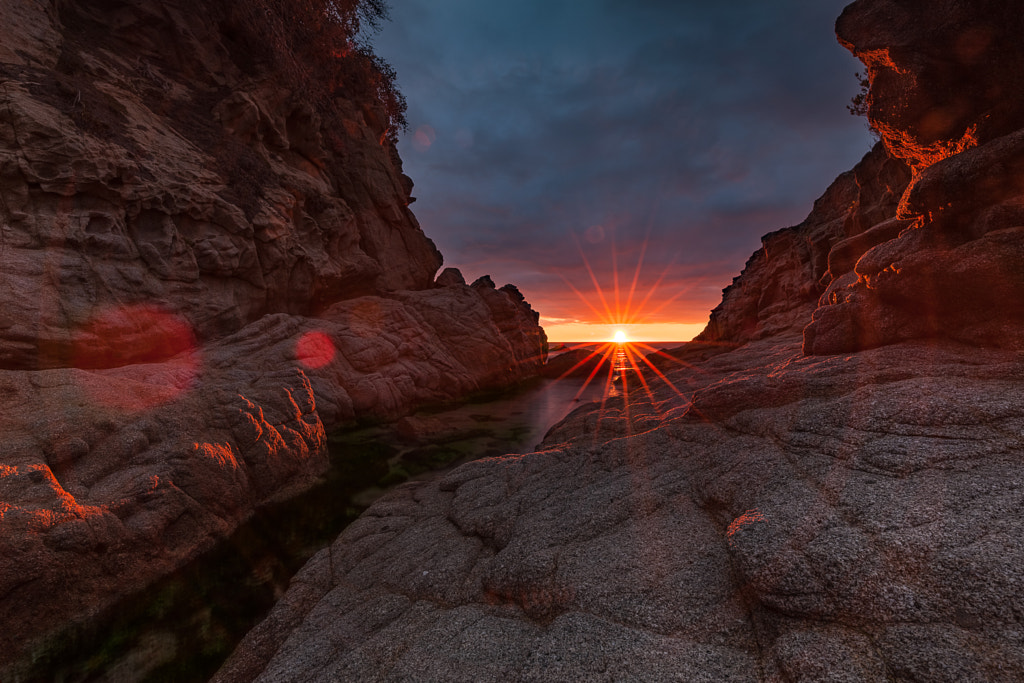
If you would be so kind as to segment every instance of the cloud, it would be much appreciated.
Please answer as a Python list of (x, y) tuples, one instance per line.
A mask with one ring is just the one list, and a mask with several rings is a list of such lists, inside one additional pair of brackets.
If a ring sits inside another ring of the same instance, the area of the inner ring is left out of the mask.
[[(563, 280), (592, 288), (582, 257), (589, 259), (598, 282), (611, 283), (615, 264), (631, 273), (644, 240), (648, 241), (640, 282), (651, 284), (664, 272), (661, 286), (675, 298), (658, 316), (704, 319), (766, 232), (800, 222), (834, 176), (852, 166), (871, 145), (865, 126), (846, 112), (845, 105), (856, 91), (856, 62), (835, 42), (831, 28), (846, 0), (735, 1), (728, 3), (645, 0), (474, 2), (467, 0), (392, 0), (392, 21), (377, 39), (377, 50), (395, 66), (409, 103), (410, 132), (399, 144), (407, 172), (416, 182), (414, 209), (426, 233), (436, 241), (448, 264), (462, 268), (469, 280), (487, 271), (498, 281), (514, 281), (545, 317), (582, 317), (590, 314)], [(593, 243), (582, 238), (594, 226), (601, 226), (603, 238)]]

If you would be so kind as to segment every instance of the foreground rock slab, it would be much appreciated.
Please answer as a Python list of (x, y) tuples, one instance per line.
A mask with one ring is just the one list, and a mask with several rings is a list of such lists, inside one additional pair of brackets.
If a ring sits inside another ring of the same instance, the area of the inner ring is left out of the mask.
[(681, 396), (666, 388), (579, 409), (551, 433), (539, 453), (470, 463), (438, 482), (406, 485), (379, 502), (306, 566), (272, 614), (246, 638), (216, 681), (411, 680), (692, 680), (725, 681), (856, 680), (1015, 680), (1024, 675), (1024, 632), (1019, 629), (1024, 533), (1018, 511), (1024, 500), (1024, 359), (1017, 354), (951, 345), (905, 344), (843, 357), (807, 358), (799, 354), (799, 338), (783, 344), (755, 343), (670, 375)]

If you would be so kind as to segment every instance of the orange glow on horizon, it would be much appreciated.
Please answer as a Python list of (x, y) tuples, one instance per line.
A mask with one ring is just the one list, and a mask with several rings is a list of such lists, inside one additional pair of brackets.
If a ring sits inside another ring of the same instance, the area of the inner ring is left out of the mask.
[[(542, 315), (541, 322), (550, 343), (590, 342), (594, 343), (607, 341), (614, 338), (615, 332), (624, 327), (606, 323), (570, 322), (546, 319)], [(691, 340), (704, 329), (707, 323), (703, 322), (669, 323), (630, 323), (627, 328), (627, 335), (630, 341), (657, 342), (675, 341), (684, 342)]]
[[(668, 273), (668, 267), (645, 293), (639, 292), (638, 287), (647, 241), (643, 243), (628, 289), (621, 292), (616, 251), (612, 250), (613, 277), (611, 292), (604, 292), (577, 239), (576, 244), (593, 287), (593, 294), (589, 297), (563, 276), (566, 286), (574, 292), (601, 323), (591, 323), (563, 320), (542, 321), (550, 342), (581, 342), (581, 346), (569, 349), (574, 365), (563, 372), (557, 379), (587, 375), (576, 395), (577, 400), (594, 380), (604, 385), (594, 436), (596, 440), (609, 398), (621, 399), (621, 413), (628, 425), (633, 404), (643, 404), (657, 412), (671, 408), (664, 402), (668, 395), (664, 393), (655, 394), (655, 389), (666, 387), (679, 398), (686, 400), (686, 396), (658, 366), (692, 367), (687, 363), (645, 342), (689, 341), (705, 327), (703, 323), (658, 323), (642, 321), (655, 316), (688, 290), (680, 289), (648, 312), (647, 305)], [(678, 406), (679, 402), (671, 401), (671, 406)]]
[[(644, 291), (640, 279), (648, 246), (648, 239), (644, 239), (631, 277), (625, 277), (619, 272), (618, 253), (613, 245), (611, 251), (612, 272), (610, 292), (602, 286), (575, 233), (571, 233), (574, 242), (592, 286), (589, 295), (562, 275), (563, 282), (574, 293), (590, 312), (590, 319), (540, 319), (549, 341), (557, 343), (619, 341), (617, 335), (620, 331), (631, 341), (663, 342), (670, 341), (690, 341), (705, 328), (706, 322), (653, 322), (665, 317), (663, 311), (690, 290), (686, 287), (680, 288), (669, 297), (659, 300), (655, 295), (669, 273), (671, 264), (662, 271), (654, 283)], [(591, 227), (586, 236), (590, 240)]]

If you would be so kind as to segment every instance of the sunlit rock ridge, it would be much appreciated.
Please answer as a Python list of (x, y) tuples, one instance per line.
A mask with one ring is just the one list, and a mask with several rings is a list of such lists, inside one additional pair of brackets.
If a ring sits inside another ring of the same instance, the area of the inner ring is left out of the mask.
[(513, 286), (497, 288), (486, 278), (469, 287), (455, 270), (434, 281), (443, 259), (408, 209), (411, 186), (390, 140), (387, 113), (368, 82), (342, 84), (329, 120), (284, 78), (252, 57), (227, 16), (233, 4), (166, 0), (0, 0), (0, 474), (0, 666), (28, 657), (63, 625), (89, 616), (185, 562), (226, 535), (259, 504), (287, 496), (310, 485), (327, 466), (325, 431), (362, 419), (394, 419), (423, 403), (451, 401), (480, 390), (508, 386), (536, 373), (547, 352), (537, 315)]
[(865, 62), (870, 79), (869, 120), (881, 143), (830, 186), (802, 224), (771, 233), (724, 294), (699, 342), (673, 352), (679, 362), (659, 361), (672, 385), (649, 376), (650, 387), (580, 408), (549, 433), (537, 453), (468, 463), (437, 483), (405, 485), (377, 503), (306, 566), (270, 616), (247, 637), (218, 675), (217, 681), (409, 680), (482, 681), (1016, 681), (1024, 678), (1024, 307), (1024, 42), (1024, 15), (1012, 1), (857, 0), (837, 20), (838, 40)]

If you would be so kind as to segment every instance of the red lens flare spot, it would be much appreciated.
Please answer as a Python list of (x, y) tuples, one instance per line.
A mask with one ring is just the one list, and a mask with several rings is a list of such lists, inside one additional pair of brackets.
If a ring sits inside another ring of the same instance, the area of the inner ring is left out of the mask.
[(72, 366), (82, 368), (103, 368), (118, 367), (130, 364), (160, 362), (196, 348), (196, 338), (190, 323), (180, 316), (149, 304), (135, 304), (104, 309), (86, 322), (74, 336)]
[(429, 149), (436, 139), (436, 134), (433, 128), (428, 125), (421, 125), (416, 129), (412, 140), (414, 148), (418, 151), (423, 152)]
[(91, 402), (102, 407), (128, 412), (137, 412), (170, 402), (185, 393), (195, 383), (199, 362), (196, 339), (192, 325), (181, 316), (150, 304), (134, 304), (105, 309), (86, 322), (73, 336), (71, 365), (83, 371), (76, 375), (79, 387)]
[(297, 342), (295, 350), (296, 359), (304, 366), (310, 369), (318, 369), (332, 361), (336, 353), (336, 347), (329, 337), (322, 332), (316, 331), (306, 332)]

